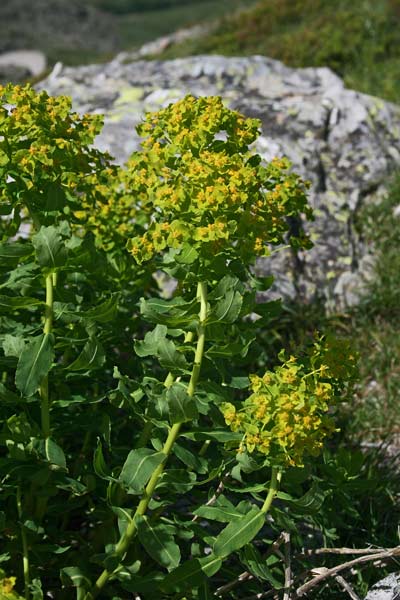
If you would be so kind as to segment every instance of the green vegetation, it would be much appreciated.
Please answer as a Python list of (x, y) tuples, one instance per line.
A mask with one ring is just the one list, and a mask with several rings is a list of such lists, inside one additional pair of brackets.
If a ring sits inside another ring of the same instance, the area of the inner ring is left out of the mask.
[[(0, 590), (5, 598), (43, 599), (48, 592), (59, 600), (125, 597), (126, 593), (139, 593), (142, 600), (187, 598), (200, 600), (217, 594), (237, 600), (275, 589), (280, 595), (287, 584), (281, 550), (291, 554), (295, 588), (312, 579), (311, 569), (320, 564), (315, 552), (322, 546), (396, 546), (399, 484), (376, 454), (362, 453), (347, 443), (344, 432), (333, 437), (334, 419), (342, 419), (338, 400), (350, 400), (356, 355), (342, 335), (289, 335), (278, 301), (258, 305), (255, 293), (272, 285), (272, 277), (255, 278), (251, 269), (255, 259), (286, 239), (287, 215), (310, 214), (306, 199), (307, 185), (279, 158), (266, 165), (248, 149), (258, 135), (258, 123), (224, 107), (219, 98), (187, 98), (147, 117), (138, 129), (144, 138), (142, 151), (134, 152), (125, 167), (115, 167), (110, 158), (92, 147), (101, 126), (100, 117), (72, 113), (70, 99), (9, 87), (2, 91), (0, 158), (1, 255), (0, 336), (0, 400), (1, 561)], [(312, 589), (309, 598), (340, 599), (343, 591), (330, 580)], [(363, 568), (353, 586), (362, 594), (378, 574), (371, 561)], [(177, 287), (169, 299), (157, 283), (162, 275), (175, 278)], [(306, 250), (310, 242), (301, 232), (289, 242)], [(244, 586), (236, 581), (243, 570), (251, 573)], [(323, 566), (337, 564), (327, 553)], [(17, 235), (22, 222), (28, 235)]]
[(207, 37), (185, 43), (166, 52), (165, 57), (204, 53), (218, 53), (230, 55), (260, 54), (278, 59), (292, 67), (328, 66), (343, 77), (348, 87), (395, 101), (400, 98), (400, 85), (398, 74), (400, 67), (400, 0), (386, 0), (351, 2), (341, 0), (260, 0), (255, 7), (238, 15), (225, 18), (217, 30)]
[(234, 11), (243, 9), (255, 3), (255, 0), (193, 0), (182, 4), (173, 4), (169, 7), (150, 10), (131, 11), (121, 16), (115, 16), (118, 33), (121, 43), (121, 49), (134, 49), (161, 36), (167, 35), (181, 28), (190, 27), (199, 23), (210, 22)]

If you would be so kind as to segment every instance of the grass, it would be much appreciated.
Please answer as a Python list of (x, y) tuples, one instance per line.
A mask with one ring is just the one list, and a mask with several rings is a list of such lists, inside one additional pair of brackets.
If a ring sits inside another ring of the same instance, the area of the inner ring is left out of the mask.
[(183, 5), (172, 6), (167, 9), (152, 10), (129, 13), (117, 18), (117, 25), (120, 37), (121, 47), (125, 49), (134, 49), (158, 37), (169, 34), (178, 29), (217, 19), (232, 11), (244, 9), (254, 4), (256, 0), (202, 0), (195, 2), (188, 2)]
[(226, 17), (214, 32), (203, 38), (186, 42), (165, 51), (164, 58), (203, 53), (218, 53), (228, 55), (243, 55), (260, 54), (281, 60), (288, 65), (295, 67), (318, 66), (329, 66), (343, 78), (348, 86), (370, 94), (396, 101), (400, 98), (400, 81), (398, 74), (400, 67), (400, 29), (398, 25), (400, 16), (400, 0), (362, 0), (352, 3), (345, 0), (260, 0), (257, 5), (240, 14)]

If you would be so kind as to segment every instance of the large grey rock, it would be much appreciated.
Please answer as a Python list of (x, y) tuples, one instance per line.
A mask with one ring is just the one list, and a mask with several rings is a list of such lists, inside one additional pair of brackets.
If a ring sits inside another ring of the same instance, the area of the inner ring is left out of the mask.
[(43, 74), (47, 65), (47, 61), (45, 56), (42, 52), (35, 50), (16, 50), (16, 51), (1, 53), (0, 56), (0, 78), (5, 84), (9, 81), (16, 82), (24, 81), (29, 77), (37, 77)]
[(393, 573), (388, 576), (372, 586), (364, 600), (400, 600), (400, 574)]
[(388, 175), (400, 164), (400, 107), (357, 92), (345, 89), (342, 80), (327, 68), (289, 69), (279, 62), (265, 57), (228, 58), (219, 56), (198, 56), (168, 61), (138, 61), (127, 64), (118, 58), (108, 64), (69, 68), (58, 67), (40, 86), (53, 94), (71, 94), (77, 111), (105, 113), (105, 127), (97, 142), (100, 148), (107, 149), (122, 162), (140, 143), (134, 129), (146, 110), (155, 110), (189, 93), (196, 95), (221, 95), (229, 106), (262, 121), (262, 134), (257, 145), (258, 150), (267, 160), (276, 155), (288, 155), (294, 169), (312, 182), (310, 201), (315, 210), (315, 221), (308, 227), (315, 245), (313, 250), (293, 256), (289, 251), (276, 253), (259, 267), (276, 273), (276, 292), (288, 298), (300, 297), (308, 301), (318, 296), (330, 307), (341, 308), (356, 303), (373, 264), (371, 250), (365, 246), (355, 226), (360, 209), (363, 204), (377, 201), (384, 193)]

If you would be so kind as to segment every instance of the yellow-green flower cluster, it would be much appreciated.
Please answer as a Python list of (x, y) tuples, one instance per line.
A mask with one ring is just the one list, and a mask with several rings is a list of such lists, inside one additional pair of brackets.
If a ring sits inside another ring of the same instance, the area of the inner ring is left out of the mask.
[(0, 598), (6, 600), (4, 599), (15, 600), (22, 600), (22, 596), (19, 595), (14, 589), (16, 582), (16, 577), (12, 576), (6, 578), (5, 572), (0, 568)]
[(105, 168), (109, 157), (91, 147), (102, 126), (102, 118), (98, 115), (79, 115), (72, 111), (71, 99), (63, 96), (51, 97), (44, 91), (38, 93), (29, 86), (10, 86), (0, 88), (0, 202), (15, 208), (25, 205), (32, 214), (44, 211), (63, 212), (67, 204), (80, 206), (83, 197), (88, 204), (90, 199), (94, 202), (98, 193), (93, 184), (93, 174), (99, 174)]
[(305, 194), (306, 184), (297, 176), (289, 172), (290, 165), (286, 160), (277, 159), (262, 167), (260, 157), (251, 153), (248, 147), (257, 137), (259, 124), (258, 120), (245, 118), (237, 112), (226, 108), (219, 97), (188, 97), (155, 113), (150, 113), (137, 130), (145, 137), (142, 151), (133, 153), (123, 178), (123, 187), (127, 194), (131, 194), (141, 211), (148, 216), (148, 225), (128, 243), (128, 247), (139, 264), (168, 248), (180, 249), (189, 246), (195, 249), (198, 255), (209, 256), (224, 252), (230, 259), (239, 258), (250, 264), (257, 256), (268, 255), (270, 244), (280, 244), (287, 229), (287, 217), (308, 211)]
[(224, 403), (221, 407), (225, 420), (232, 430), (243, 433), (243, 437), (239, 450), (246, 450), (251, 453), (256, 452), (266, 455), (273, 466), (303, 466), (304, 454), (317, 455), (322, 447), (324, 438), (335, 431), (333, 420), (327, 413), (335, 394), (329, 367), (324, 364), (309, 372), (295, 357), (292, 356), (273, 371), (268, 371), (261, 377), (254, 375), (250, 376), (252, 393), (238, 409), (232, 403)]

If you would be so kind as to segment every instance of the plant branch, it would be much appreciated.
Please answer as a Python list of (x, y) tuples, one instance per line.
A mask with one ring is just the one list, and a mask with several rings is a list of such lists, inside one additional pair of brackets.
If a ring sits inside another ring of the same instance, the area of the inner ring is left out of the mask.
[(29, 600), (30, 596), (30, 572), (29, 555), (29, 551), (26, 532), (22, 520), (23, 516), (22, 501), (21, 487), (18, 485), (16, 498), (18, 517), (20, 522), (21, 540), (22, 542), (23, 560), (24, 592), (25, 600)]
[[(46, 375), (40, 385), (41, 409), (41, 420), (43, 437), (47, 438), (50, 437), (50, 415), (49, 394), (48, 375)], [(52, 332), (53, 320), (53, 295), (54, 285), (53, 272), (46, 276), (46, 292), (45, 317), (43, 331), (44, 334), (49, 334)]]
[(359, 596), (355, 593), (353, 589), (350, 585), (341, 575), (336, 575), (335, 579), (340, 586), (341, 586), (343, 590), (347, 592), (347, 593), (351, 599), (352, 600), (360, 600)]
[[(163, 447), (162, 451), (165, 455), (165, 459), (154, 471), (146, 487), (142, 498), (138, 505), (134, 515), (125, 532), (116, 546), (114, 554), (119, 560), (123, 560), (131, 542), (135, 538), (137, 531), (136, 516), (142, 516), (145, 514), (158, 482), (164, 470), (165, 465), (175, 442), (179, 435), (183, 422), (178, 422), (171, 427), (166, 441)], [(197, 343), (192, 371), (187, 390), (188, 396), (193, 397), (199, 377), (204, 350), (205, 340), (205, 323), (207, 316), (208, 309), (207, 300), (207, 286), (206, 282), (199, 282), (197, 292), (197, 297), (200, 302), (199, 322)], [(115, 570), (110, 571), (105, 569), (97, 580), (92, 590), (86, 594), (85, 600), (91, 600), (97, 597), (108, 581), (112, 576)]]
[(284, 593), (283, 600), (291, 600), (292, 573), (291, 570), (291, 557), (290, 538), (290, 534), (287, 532), (283, 532), (284, 544), (284, 554), (285, 572), (284, 570), (285, 578)]
[(275, 497), (277, 493), (281, 477), (281, 472), (275, 467), (272, 468), (271, 480), (269, 489), (268, 494), (262, 507), (260, 510), (266, 514), (269, 510)]

